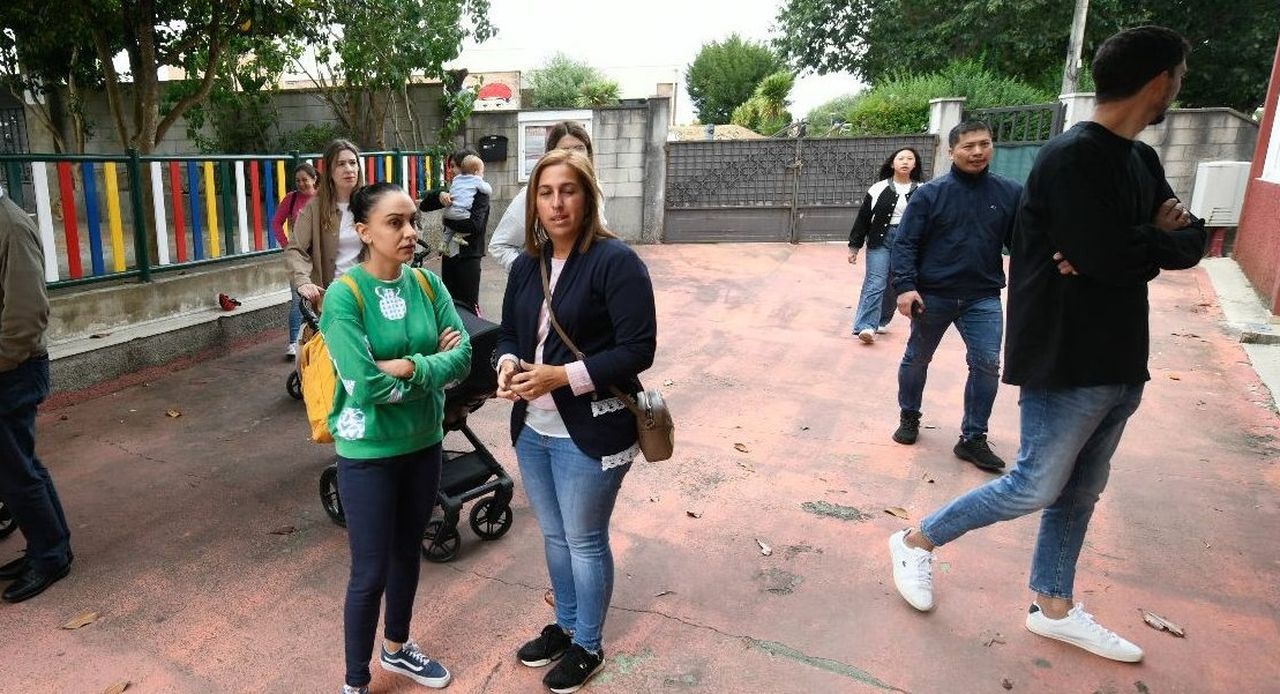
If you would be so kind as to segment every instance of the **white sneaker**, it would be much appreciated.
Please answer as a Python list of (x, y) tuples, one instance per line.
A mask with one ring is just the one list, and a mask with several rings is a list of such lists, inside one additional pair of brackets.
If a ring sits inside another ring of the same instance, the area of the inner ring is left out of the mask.
[(859, 340), (865, 344), (872, 344), (875, 340), (875, 333), (872, 329), (864, 329), (858, 333)]
[(881, 325), (875, 330), (876, 334), (885, 334), (889, 332), (888, 325)]
[(1047, 618), (1037, 604), (1033, 605), (1026, 621), (1026, 628), (1037, 635), (1061, 641), (1078, 647), (1105, 658), (1117, 661), (1137, 663), (1143, 659), (1143, 652), (1140, 647), (1098, 624), (1090, 614), (1084, 611), (1083, 603), (1077, 603), (1069, 612), (1067, 617), (1058, 620)]
[(904, 540), (909, 530), (902, 530), (889, 537), (889, 546), (893, 567), (893, 576), (895, 585), (899, 593), (911, 606), (920, 611), (931, 611), (935, 605), (932, 587), (932, 568), (933, 554), (925, 550), (908, 546)]

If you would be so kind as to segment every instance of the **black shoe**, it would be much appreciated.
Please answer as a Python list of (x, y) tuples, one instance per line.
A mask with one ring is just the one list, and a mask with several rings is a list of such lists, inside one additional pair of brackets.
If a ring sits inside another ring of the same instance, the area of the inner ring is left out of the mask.
[(603, 651), (598, 654), (593, 654), (577, 644), (572, 644), (564, 655), (563, 659), (543, 678), (543, 683), (555, 694), (570, 694), (577, 691), (595, 674), (603, 668)]
[(43, 571), (29, 564), (21, 575), (5, 590), (2, 597), (7, 602), (15, 603), (24, 601), (38, 595), (55, 583), (68, 575), (71, 563), (70, 560), (59, 568), (49, 571)]
[(25, 555), (5, 564), (0, 567), (0, 581), (10, 581), (18, 578), (27, 569), (27, 561)]
[(544, 628), (539, 636), (523, 645), (519, 650), (517, 655), (519, 660), (528, 667), (543, 667), (562, 657), (571, 644), (571, 637), (567, 634), (556, 624), (549, 624)]
[(991, 450), (985, 435), (980, 435), (970, 439), (960, 438), (953, 451), (958, 458), (971, 462), (977, 467), (985, 471), (996, 472), (1002, 471), (1005, 467), (1005, 462)]
[(900, 416), (900, 424), (898, 428), (894, 433), (892, 437), (894, 441), (906, 445), (912, 445), (917, 441), (919, 433), (920, 413), (904, 412)]

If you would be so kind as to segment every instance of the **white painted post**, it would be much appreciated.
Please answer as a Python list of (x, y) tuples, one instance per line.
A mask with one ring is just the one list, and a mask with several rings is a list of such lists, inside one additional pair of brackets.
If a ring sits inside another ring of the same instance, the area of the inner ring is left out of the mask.
[(1065, 105), (1064, 122), (1063, 127), (1064, 131), (1079, 122), (1086, 120), (1091, 117), (1094, 108), (1096, 104), (1096, 95), (1092, 92), (1063, 93), (1058, 97), (1060, 102)]
[(930, 111), (929, 133), (935, 135), (937, 139), (933, 163), (933, 177), (939, 176), (950, 170), (951, 162), (948, 138), (950, 131), (962, 122), (964, 106), (966, 99), (962, 97), (932, 99), (929, 103)]
[(241, 159), (234, 162), (235, 170), (235, 176), (239, 230), (240, 248), (240, 253), (248, 253), (251, 248), (250, 242), (245, 181), (244, 163)]
[(163, 180), (161, 163), (153, 160), (150, 165), (153, 206), (156, 234), (158, 265), (170, 265), (169, 242), (163, 185)]
[(51, 205), (47, 177), (47, 171), (45, 162), (32, 161), (31, 166), (38, 225), (44, 258), (45, 270), (45, 277), (47, 282), (54, 282), (59, 279), (58, 262), (54, 237), (51, 210)]

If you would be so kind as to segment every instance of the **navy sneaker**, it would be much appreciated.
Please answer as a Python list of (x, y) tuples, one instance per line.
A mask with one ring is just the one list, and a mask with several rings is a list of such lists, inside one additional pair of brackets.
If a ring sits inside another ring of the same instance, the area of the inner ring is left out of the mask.
[(582, 688), (588, 680), (604, 667), (603, 650), (598, 654), (589, 651), (574, 642), (568, 649), (558, 664), (544, 676), (543, 683), (555, 694), (571, 694)]
[(427, 657), (413, 641), (404, 642), (399, 652), (389, 653), (384, 645), (381, 650), (380, 663), (383, 669), (406, 676), (418, 683), (429, 688), (444, 688), (451, 680), (451, 674), (442, 664)]

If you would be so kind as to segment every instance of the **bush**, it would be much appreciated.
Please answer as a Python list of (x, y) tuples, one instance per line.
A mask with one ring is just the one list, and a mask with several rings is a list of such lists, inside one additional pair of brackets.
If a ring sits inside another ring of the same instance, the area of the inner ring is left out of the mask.
[(334, 139), (350, 137), (348, 132), (339, 125), (331, 123), (323, 123), (321, 124), (309, 124), (299, 129), (284, 134), (280, 139), (279, 152), (286, 152), (297, 151), (301, 153), (317, 153), (322, 152), (327, 144)]
[(763, 78), (749, 99), (734, 109), (730, 123), (750, 129), (762, 135), (771, 136), (792, 123), (792, 115), (786, 108), (786, 99), (794, 84), (794, 75), (785, 71), (779, 71)]
[(557, 53), (540, 69), (532, 72), (529, 78), (529, 85), (532, 92), (529, 107), (534, 108), (570, 108), (606, 105), (617, 101), (618, 85), (605, 77), (599, 70), (584, 62), (576, 61), (562, 53)]
[(816, 107), (809, 114), (810, 132), (816, 135), (831, 131), (836, 121), (844, 121), (847, 125), (839, 132), (850, 135), (891, 135), (924, 133), (928, 127), (930, 99), (965, 96), (968, 109), (1046, 103), (1055, 100), (1054, 94), (1016, 80), (996, 75), (974, 61), (958, 61), (939, 72), (922, 75), (903, 74), (891, 77), (863, 93), (843, 96)]

